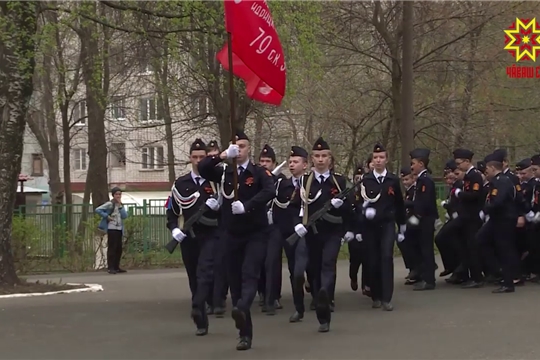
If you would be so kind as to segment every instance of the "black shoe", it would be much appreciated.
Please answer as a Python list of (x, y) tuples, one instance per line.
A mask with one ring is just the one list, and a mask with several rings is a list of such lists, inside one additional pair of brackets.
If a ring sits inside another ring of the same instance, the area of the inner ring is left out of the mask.
[(408, 285), (414, 285), (421, 281), (420, 279), (409, 279), (411, 278), (407, 279), (405, 283), (403, 284)]
[(243, 351), (251, 349), (252, 341), (249, 337), (243, 336), (241, 337), (240, 337), (239, 341), (236, 347), (236, 350), (241, 351)]
[(208, 332), (208, 325), (205, 321), (202, 313), (201, 310), (197, 309), (192, 309), (191, 316), (191, 317), (197, 328), (196, 336), (202, 336), (207, 334)]
[(127, 271), (123, 269), (119, 269), (121, 268), (115, 270), (117, 271), (115, 272), (120, 273), (126, 273)]
[(206, 314), (209, 315), (213, 315), (215, 310), (214, 309), (213, 307), (207, 304), (206, 307)]
[(453, 275), (449, 278), (445, 279), (446, 282), (450, 284), (458, 285), (463, 284), (468, 282), (468, 280), (466, 280), (460, 277)]
[(111, 274), (117, 274), (117, 271), (115, 270), (108, 270), (108, 273)]
[(317, 295), (317, 299), (316, 314), (318, 320), (320, 324), (324, 324), (329, 322), (331, 317), (331, 311), (330, 306), (331, 302), (329, 298), (328, 292), (324, 289), (320, 289)]
[(381, 308), (382, 304), (380, 300), (373, 300), (372, 304), (372, 308)]
[(332, 300), (329, 305), (330, 311), (332, 314), (335, 310), (335, 302), (336, 301)]
[(382, 302), (382, 309), (385, 311), (393, 311), (394, 307), (393, 306), (390, 302)]
[(264, 294), (259, 294), (259, 306), (264, 306), (265, 302), (265, 298)]
[(480, 288), (484, 286), (484, 283), (482, 282), (477, 282), (472, 280), (463, 284), (462, 287), (464, 289)]
[(330, 323), (323, 323), (325, 324), (320, 324), (318, 330), (318, 332), (325, 333), (325, 332), (329, 332), (330, 327), (329, 324)]
[(410, 278), (411, 274), (411, 270), (409, 270), (409, 272), (407, 276), (406, 275), (405, 280), (411, 279)]
[(261, 308), (261, 312), (265, 313), (269, 310), (268, 309), (267, 305), (263, 304)]
[(231, 315), (235, 322), (235, 325), (236, 329), (240, 330), (245, 328), (246, 320), (246, 318), (245, 313), (236, 307), (234, 307), (231, 312)]
[(225, 308), (223, 307), (217, 307), (215, 308), (214, 309), (214, 314), (216, 317), (217, 318), (223, 318), (225, 313)]
[(306, 293), (311, 293), (311, 288), (309, 283), (304, 281), (304, 288)]
[(283, 307), (281, 303), (280, 304), (280, 300), (275, 300), (274, 305), (275, 309), (279, 310), (283, 309)]
[(303, 313), (299, 313), (297, 310), (289, 319), (290, 324), (291, 323), (295, 323), (299, 322), (303, 319), (304, 315)]
[(448, 275), (452, 274), (453, 271), (449, 270), (446, 270), (442, 271), (439, 275), (439, 277), (444, 277)]
[(429, 284), (424, 281), (421, 281), (414, 285), (413, 291), (417, 291), (434, 290), (435, 288), (435, 284)]
[(208, 328), (199, 328), (201, 329), (197, 329), (195, 335), (198, 336), (204, 336), (208, 334)]
[(266, 306), (266, 315), (268, 316), (272, 316), (276, 315), (276, 310), (274, 306)]
[(357, 291), (358, 289), (358, 284), (357, 280), (352, 280), (351, 278), (350, 282), (350, 286), (353, 291)]
[(511, 293), (515, 292), (515, 290), (512, 286), (512, 288), (504, 286), (501, 286), (501, 287), (492, 291), (492, 293)]
[(312, 311), (316, 310), (317, 305), (316, 304), (316, 300), (314, 299), (313, 298), (310, 304), (310, 310), (312, 310)]

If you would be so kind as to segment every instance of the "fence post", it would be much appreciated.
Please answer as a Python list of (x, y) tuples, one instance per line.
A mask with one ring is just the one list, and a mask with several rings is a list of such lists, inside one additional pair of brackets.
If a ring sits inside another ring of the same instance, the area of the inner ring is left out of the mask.
[(143, 198), (143, 251), (145, 255), (147, 254), (148, 250), (148, 233), (149, 227), (147, 223), (146, 223), (148, 219), (148, 213), (147, 209), (148, 207), (147, 200)]

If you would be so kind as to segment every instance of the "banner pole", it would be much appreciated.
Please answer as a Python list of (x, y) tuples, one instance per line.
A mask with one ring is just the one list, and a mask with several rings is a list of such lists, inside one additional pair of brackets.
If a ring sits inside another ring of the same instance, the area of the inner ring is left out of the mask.
[[(235, 123), (235, 97), (234, 80), (233, 63), (232, 40), (232, 36), (231, 32), (227, 32), (228, 55), (229, 71), (229, 90), (230, 112), (230, 121), (231, 143), (236, 145), (236, 130), (234, 125)], [(233, 175), (233, 181), (234, 201), (238, 200), (238, 182), (237, 159), (235, 158), (232, 159)]]

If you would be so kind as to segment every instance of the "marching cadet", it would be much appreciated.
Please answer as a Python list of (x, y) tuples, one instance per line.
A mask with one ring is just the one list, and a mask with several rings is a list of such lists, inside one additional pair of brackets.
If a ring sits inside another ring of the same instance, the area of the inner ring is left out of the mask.
[[(367, 255), (365, 243), (362, 238), (363, 206), (362, 208), (363, 200), (360, 194), (360, 190), (356, 188), (355, 195), (355, 202), (354, 200), (353, 208), (355, 215), (353, 222), (355, 235), (355, 239), (348, 242), (347, 244), (349, 252), (349, 274), (351, 290), (358, 291), (358, 274), (361, 264), (362, 266), (361, 287), (364, 292), (367, 282), (367, 261), (366, 257)], [(365, 173), (363, 165), (359, 165), (354, 176), (354, 183), (358, 183), (361, 180)]]
[[(282, 282), (282, 246), (283, 240), (278, 228), (273, 225), (272, 206), (273, 202), (271, 200), (268, 212), (269, 225), (272, 230), (268, 240), (268, 245), (265, 262), (259, 282), (259, 291), (263, 296), (262, 312), (266, 312), (269, 315), (275, 315), (277, 309), (283, 309), (280, 302)], [(269, 171), (273, 172), (276, 168), (276, 156), (273, 148), (265, 144), (259, 156), (259, 165)], [(281, 181), (286, 178), (282, 173), (274, 175), (274, 181), (276, 185)]]
[[(308, 176), (303, 177), (303, 185), (301, 189), (302, 203), (302, 222), (295, 226), (295, 231), (299, 237), (306, 236), (306, 243), (309, 254), (308, 266), (311, 270), (312, 281), (310, 282), (312, 294), (316, 295), (316, 313), (320, 324), (318, 332), (328, 332), (330, 328), (332, 291), (336, 277), (336, 264), (340, 249), (342, 236), (347, 242), (355, 238), (352, 231), (345, 232), (345, 226), (351, 226), (352, 207), (348, 199), (342, 200), (335, 197), (347, 188), (346, 178), (337, 173), (330, 172), (331, 152), (328, 144), (323, 138), (319, 138), (314, 144), (312, 154), (312, 160), (314, 164), (314, 169)], [(322, 208), (329, 200), (333, 208), (313, 227), (308, 230), (305, 226), (311, 214)]]
[[(303, 176), (308, 166), (308, 152), (303, 148), (296, 146), (292, 146), (288, 163), (289, 170), (292, 174), (292, 178), (286, 179), (278, 180), (276, 187), (276, 196), (273, 202), (273, 211), (272, 209), (273, 222), (278, 228), (283, 239), (285, 239), (294, 233), (295, 225), (300, 222), (301, 199), (300, 195)], [(304, 293), (303, 288), (305, 280), (304, 273), (307, 267), (308, 257), (305, 238), (300, 238), (296, 243), (292, 245), (284, 241), (284, 248), (287, 259), (293, 296), (295, 311), (288, 321), (294, 323), (299, 322), (303, 319), (305, 310), (304, 303)]]
[[(208, 180), (198, 172), (197, 164), (206, 157), (206, 146), (201, 139), (195, 139), (190, 148), (190, 161), (193, 169), (188, 173), (178, 178), (172, 188), (172, 192), (167, 211), (167, 227), (171, 230), (173, 238), (180, 243), (182, 259), (186, 269), (192, 294), (192, 309), (191, 316), (197, 327), (196, 336), (205, 336), (208, 332), (208, 321), (205, 303), (211, 296), (213, 292), (213, 263), (214, 247), (218, 238), (218, 217), (219, 203), (214, 196), (218, 190), (215, 183)], [(181, 230), (184, 222), (196, 213), (201, 206), (208, 208), (199, 221), (193, 225), (192, 230), (186, 234)]]
[[(214, 278), (212, 299), (207, 302), (212, 306), (209, 309), (208, 315), (212, 313), (219, 318), (224, 316), (226, 309), (226, 301), (228, 290), (225, 259), (225, 252), (224, 241), (217, 241), (214, 247)], [(218, 156), (221, 152), (217, 140), (211, 140), (207, 145), (207, 156)], [(218, 197), (218, 201), (222, 200)]]
[[(457, 169), (454, 159), (450, 159), (446, 164), (444, 169), (445, 179), (450, 188), (449, 194), (446, 200), (441, 201), (441, 205), (446, 211), (446, 221), (435, 237), (435, 243), (439, 251), (445, 269), (438, 275), (442, 277), (452, 274), (458, 267), (460, 263), (459, 251), (456, 244), (459, 227), (459, 222), (456, 220), (457, 216), (457, 199), (451, 195), (457, 188), (462, 189), (463, 184), (454, 173)], [(447, 278), (448, 282), (454, 282)]]
[[(463, 277), (470, 279), (461, 286), (464, 288), (478, 288), (483, 286), (482, 268), (479, 253), (479, 248), (476, 239), (476, 234), (484, 222), (478, 216), (484, 205), (483, 190), (483, 180), (481, 174), (472, 164), (473, 152), (466, 149), (456, 149), (453, 153), (456, 165), (460, 170), (464, 172), (463, 183), (463, 189), (457, 188), (453, 192), (453, 196), (455, 196), (459, 202), (457, 219), (459, 224), (458, 240), (460, 244), (460, 255), (463, 267), (464, 273)], [(461, 277), (460, 274), (453, 273), (457, 277)]]
[(521, 185), (525, 215), (526, 221), (526, 225), (521, 233), (521, 237), (517, 239), (518, 252), (521, 256), (522, 259), (520, 269), (520, 273), (523, 279), (530, 279), (533, 265), (533, 257), (529, 257), (532, 243), (531, 238), (537, 241), (533, 234), (534, 234), (533, 227), (534, 213), (532, 209), (534, 201), (533, 197), (534, 189), (537, 184), (537, 182), (533, 175), (531, 158), (527, 158), (522, 160), (516, 164), (515, 169)]
[(532, 191), (529, 193), (532, 215), (529, 212), (528, 221), (530, 221), (529, 240), (529, 253), (527, 258), (531, 274), (529, 278), (530, 281), (538, 283), (540, 278), (540, 241), (537, 241), (540, 237), (540, 182), (538, 178), (540, 174), (540, 155), (533, 155), (531, 158), (531, 171), (534, 177), (533, 182)]
[(411, 164), (412, 173), (417, 176), (413, 203), (413, 214), (409, 219), (408, 225), (418, 226), (419, 232), (418, 236), (419, 243), (421, 271), (421, 276), (422, 280), (414, 286), (413, 291), (433, 290), (435, 287), (435, 274), (436, 268), (435, 264), (434, 245), (435, 222), (438, 218), (437, 199), (435, 184), (428, 172), (430, 150), (419, 148), (410, 152)]
[[(420, 251), (418, 246), (419, 244), (419, 230), (417, 226), (407, 226), (404, 236), (406, 241), (398, 242), (398, 247), (401, 253), (406, 267), (409, 271), (409, 273), (406, 278), (406, 285), (411, 285), (421, 280), (421, 275), (419, 266), (421, 263), (419, 260)], [(404, 203), (405, 205), (407, 220), (413, 215), (415, 192), (415, 175), (411, 173), (411, 166), (406, 166), (401, 169), (400, 177), (405, 189), (405, 198)]]
[[(485, 218), (486, 222), (478, 234), (478, 238), (483, 249), (486, 245), (486, 243), (493, 242), (500, 257), (503, 276), (503, 284), (500, 288), (493, 290), (493, 293), (505, 293), (514, 292), (514, 279), (516, 275), (516, 267), (518, 260), (518, 256), (514, 244), (515, 226), (519, 212), (518, 205), (515, 200), (516, 190), (511, 180), (507, 176), (503, 175), (503, 164), (495, 153), (487, 156), (484, 160), (486, 164), (486, 176), (490, 183), (490, 191), (483, 209), (479, 214), (479, 218)], [(499, 269), (493, 269), (489, 272), (495, 272)]]
[[(237, 130), (236, 135), (237, 143), (231, 145), (218, 156), (207, 157), (199, 163), (199, 171), (202, 177), (215, 182), (221, 182), (221, 192), (223, 199), (221, 212), (224, 230), (222, 241), (226, 242), (228, 277), (233, 307), (231, 314), (239, 331), (240, 339), (237, 345), (236, 350), (247, 350), (251, 348), (253, 336), (253, 328), (250, 309), (257, 292), (257, 285), (264, 259), (269, 231), (266, 205), (275, 195), (272, 173), (263, 168), (250, 162), (249, 158), (250, 150), (250, 141), (244, 132)], [(238, 164), (234, 170), (231, 166), (221, 167), (216, 166), (222, 161), (236, 158)], [(235, 177), (236, 171), (238, 183), (236, 201), (233, 186)]]
[(373, 308), (382, 308), (387, 311), (393, 311), (391, 301), (393, 293), (394, 280), (393, 248), (396, 237), (395, 224), (399, 225), (398, 241), (403, 241), (406, 228), (406, 219), (404, 201), (399, 180), (397, 176), (387, 171), (386, 166), (388, 161), (387, 152), (381, 144), (375, 144), (373, 151), (373, 159), (374, 169), (363, 177), (361, 189), (364, 202), (364, 212), (366, 220), (363, 232), (363, 237), (369, 249), (371, 291)]

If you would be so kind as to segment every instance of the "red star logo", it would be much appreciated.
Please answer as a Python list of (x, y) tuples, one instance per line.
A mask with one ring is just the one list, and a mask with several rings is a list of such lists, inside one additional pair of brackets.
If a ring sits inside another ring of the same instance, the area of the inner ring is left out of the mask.
[(536, 61), (537, 51), (540, 51), (540, 29), (537, 29), (536, 19), (522, 19), (516, 18), (516, 21), (506, 30), (504, 30), (505, 34), (505, 45), (504, 49), (508, 51), (516, 60), (516, 62), (523, 61)]

